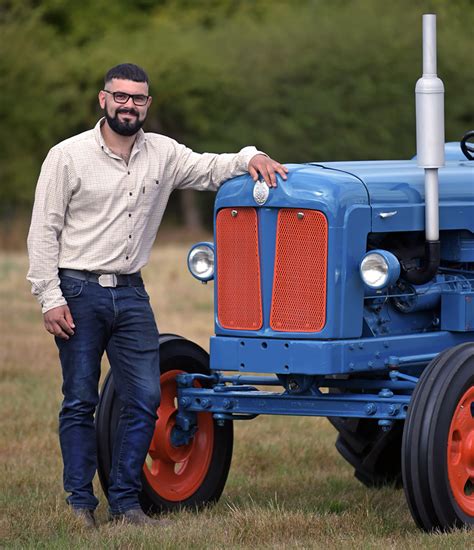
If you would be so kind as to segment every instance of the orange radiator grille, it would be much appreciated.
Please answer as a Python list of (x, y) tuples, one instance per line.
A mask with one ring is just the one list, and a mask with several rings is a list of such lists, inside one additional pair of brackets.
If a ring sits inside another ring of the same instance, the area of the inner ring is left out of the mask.
[(327, 220), (321, 212), (310, 210), (281, 209), (278, 216), (274, 274), (270, 323), (271, 328), (276, 331), (305, 332), (320, 332), (325, 325), (326, 315), (327, 239)]
[(216, 220), (217, 282), (218, 321), (223, 328), (238, 330), (259, 330), (262, 325), (262, 305), (260, 279), (257, 215), (255, 208), (225, 208), (218, 212)]

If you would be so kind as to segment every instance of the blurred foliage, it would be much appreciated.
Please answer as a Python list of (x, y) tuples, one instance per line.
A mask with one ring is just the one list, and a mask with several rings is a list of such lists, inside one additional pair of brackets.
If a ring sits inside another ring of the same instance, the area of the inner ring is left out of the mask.
[(49, 148), (57, 142), (94, 125), (100, 115), (96, 98), (105, 71), (119, 62), (135, 62), (149, 72), (154, 100), (145, 129), (167, 134), (200, 151), (233, 151), (252, 143), (283, 162), (368, 158), (373, 159), (411, 157), (415, 151), (414, 85), (421, 72), (421, 13), (438, 13), (438, 71), (446, 86), (446, 140), (459, 140), (463, 133), (474, 126), (472, 102), (474, 79), (471, 63), (474, 40), (474, 0), (400, 0), (391, 3), (378, 0), (121, 0), (110, 2), (103, 0), (0, 0), (0, 85), (2, 89), (0, 147), (0, 213), (4, 216), (15, 207), (31, 205), (39, 167)]

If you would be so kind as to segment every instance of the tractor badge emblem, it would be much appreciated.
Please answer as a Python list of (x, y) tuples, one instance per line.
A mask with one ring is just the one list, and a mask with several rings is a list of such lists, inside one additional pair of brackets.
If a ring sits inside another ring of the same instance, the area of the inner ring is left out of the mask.
[(253, 190), (253, 197), (255, 201), (258, 205), (263, 205), (267, 200), (269, 196), (269, 188), (266, 183), (262, 180), (258, 180), (255, 184)]

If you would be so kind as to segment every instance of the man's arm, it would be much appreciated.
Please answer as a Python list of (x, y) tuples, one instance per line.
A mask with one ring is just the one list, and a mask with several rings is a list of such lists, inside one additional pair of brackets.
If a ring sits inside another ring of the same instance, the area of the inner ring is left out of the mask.
[(69, 309), (61, 291), (58, 273), (59, 249), (59, 240), (64, 223), (65, 214), (71, 194), (71, 167), (67, 162), (64, 154), (58, 147), (51, 149), (43, 164), (37, 185), (31, 223), (27, 241), (30, 264), (27, 278), (32, 285), (32, 294), (36, 296), (41, 306), (44, 317), (45, 328), (51, 333), (62, 338), (68, 338), (73, 332), (74, 324)]
[(220, 154), (207, 153), (199, 154), (179, 143), (173, 142), (175, 153), (174, 163), (175, 183), (174, 187), (182, 189), (189, 188), (201, 190), (216, 190), (221, 183), (233, 177), (250, 172), (251, 177), (256, 181), (260, 174), (271, 188), (276, 186), (276, 173), (280, 174), (282, 178), (286, 180), (287, 168), (272, 159), (252, 146), (246, 147), (237, 153), (231, 154), (226, 153)]

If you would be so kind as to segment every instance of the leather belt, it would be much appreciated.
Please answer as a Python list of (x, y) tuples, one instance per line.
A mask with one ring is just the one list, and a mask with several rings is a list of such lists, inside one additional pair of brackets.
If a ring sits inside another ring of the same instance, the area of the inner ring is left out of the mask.
[(101, 286), (106, 288), (110, 287), (114, 288), (118, 286), (142, 286), (143, 282), (140, 271), (132, 274), (100, 274), (92, 272), (72, 269), (59, 269), (59, 275), (74, 278), (79, 280), (97, 283)]

